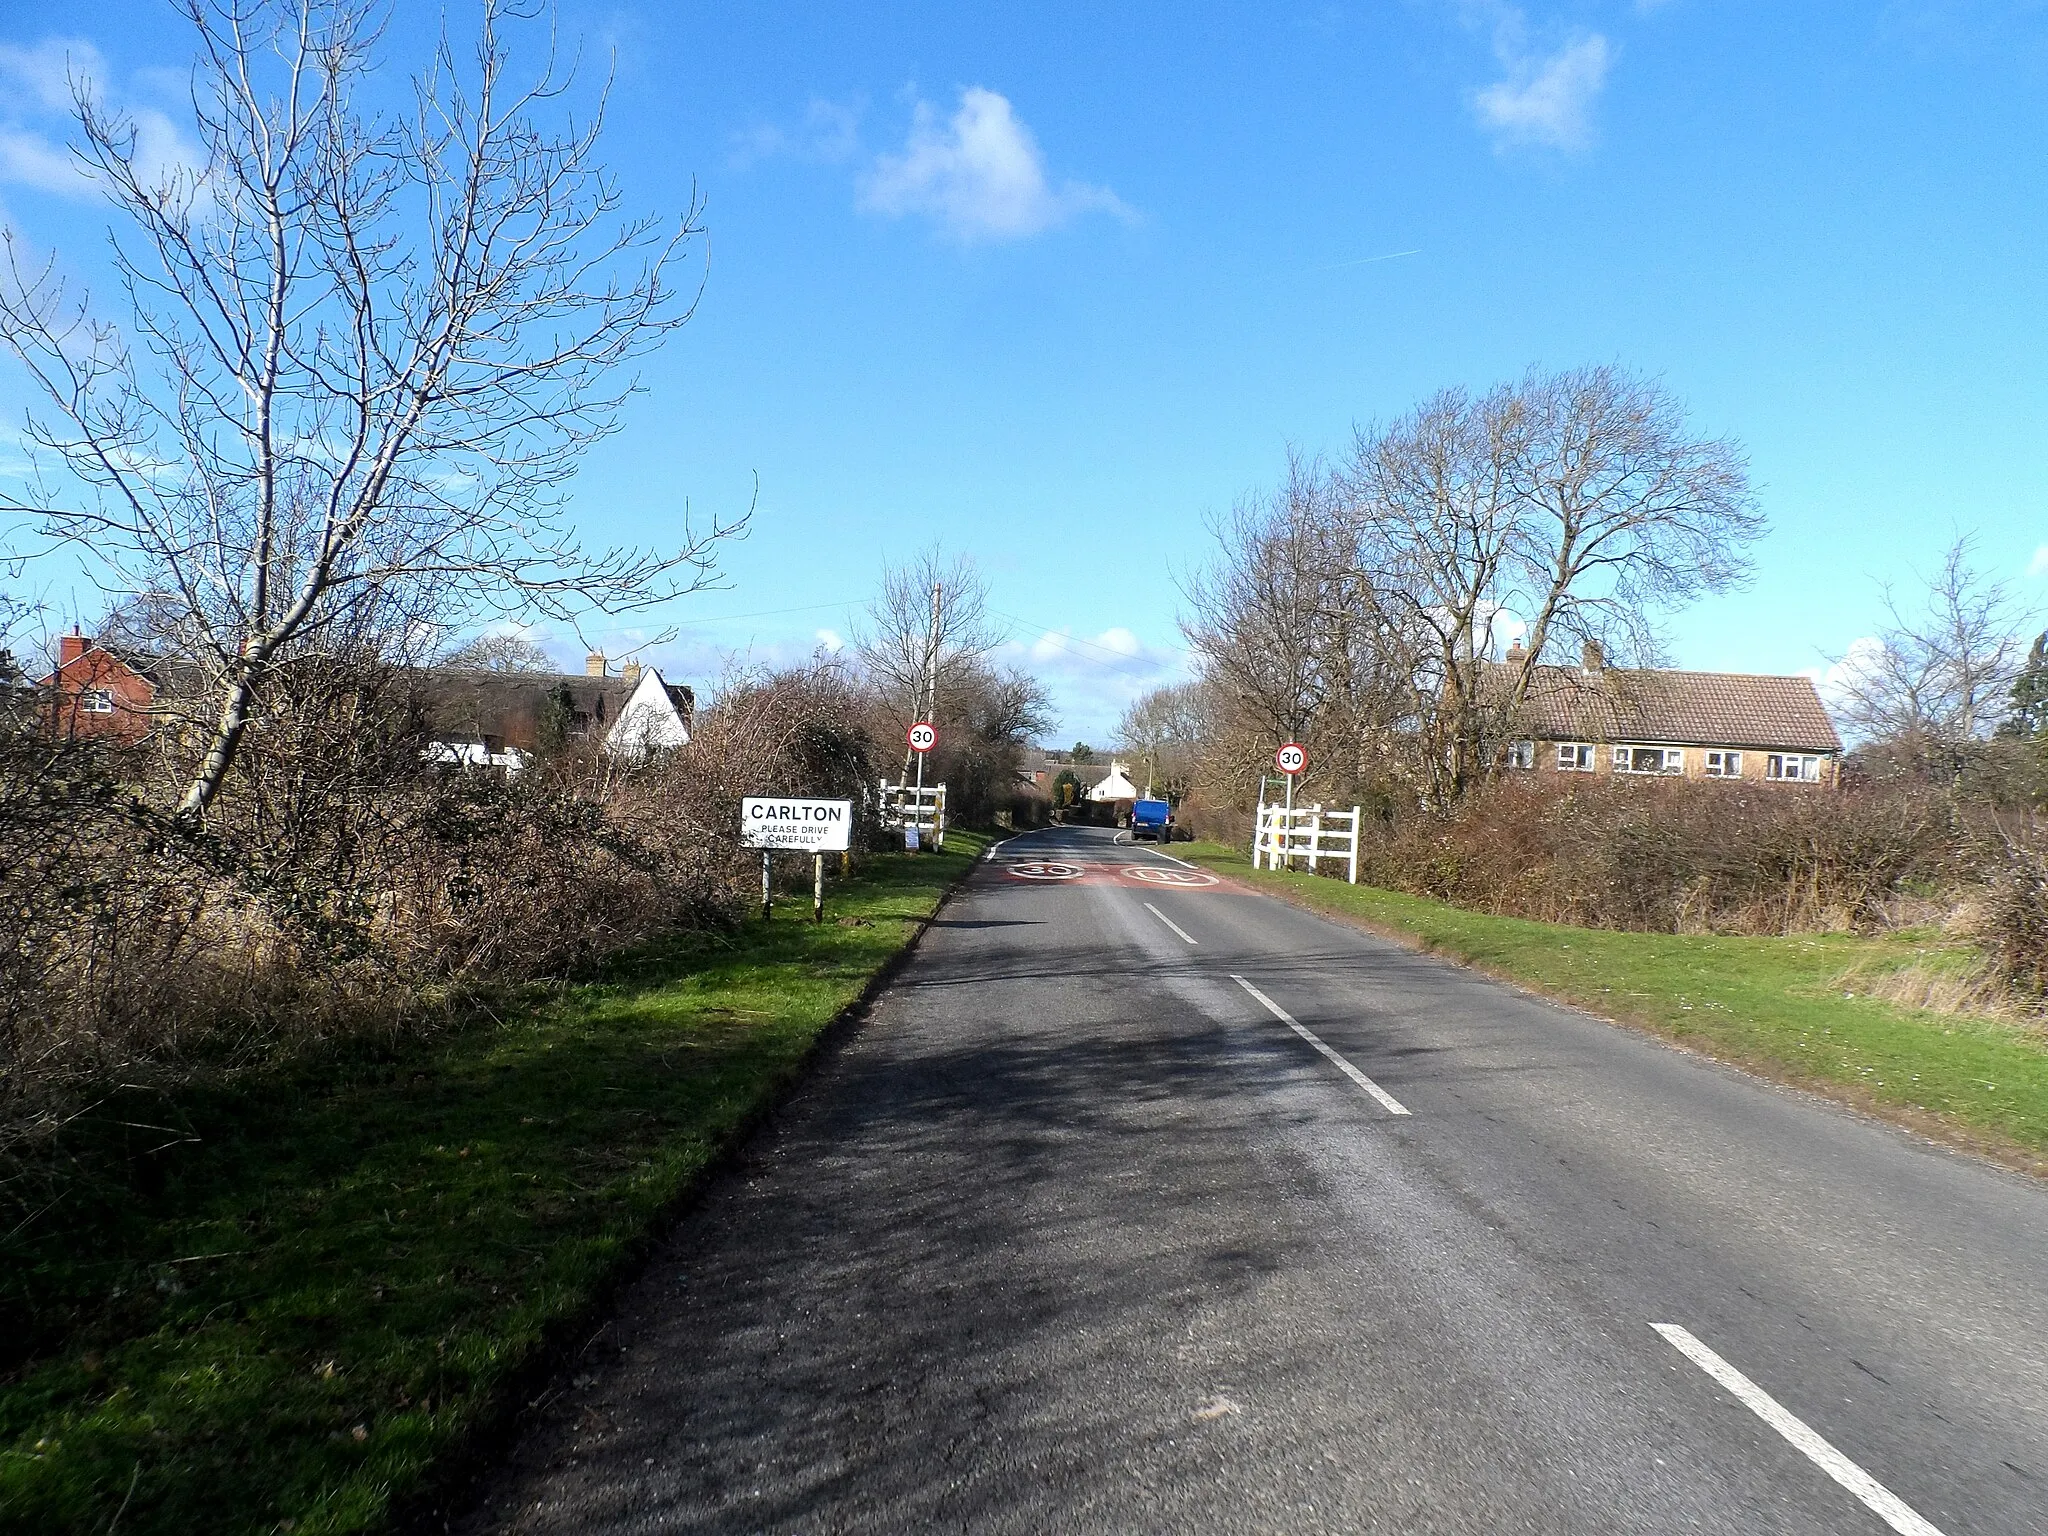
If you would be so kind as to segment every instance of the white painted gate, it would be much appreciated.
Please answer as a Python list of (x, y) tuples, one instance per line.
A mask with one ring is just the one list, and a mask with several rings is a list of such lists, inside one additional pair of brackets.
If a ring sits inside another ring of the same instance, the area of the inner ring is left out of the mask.
[(1362, 823), (1361, 808), (1355, 805), (1348, 811), (1329, 811), (1320, 805), (1289, 807), (1279, 804), (1260, 805), (1252, 850), (1254, 868), (1294, 869), (1298, 860), (1306, 860), (1308, 871), (1315, 872), (1320, 861), (1335, 860), (1346, 863), (1348, 882), (1356, 884), (1358, 876), (1359, 843)]
[(914, 826), (919, 829), (921, 844), (928, 836), (932, 846), (943, 848), (946, 823), (945, 785), (891, 784), (884, 778), (880, 783), (880, 819), (883, 827), (898, 828)]

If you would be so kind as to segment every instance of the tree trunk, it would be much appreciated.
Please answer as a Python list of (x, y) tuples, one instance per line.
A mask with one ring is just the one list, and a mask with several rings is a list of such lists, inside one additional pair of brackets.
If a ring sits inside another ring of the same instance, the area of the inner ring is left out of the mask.
[(248, 707), (252, 691), (250, 674), (245, 664), (238, 666), (206, 754), (178, 809), (179, 819), (195, 823), (201, 819), (217, 794), (248, 724)]

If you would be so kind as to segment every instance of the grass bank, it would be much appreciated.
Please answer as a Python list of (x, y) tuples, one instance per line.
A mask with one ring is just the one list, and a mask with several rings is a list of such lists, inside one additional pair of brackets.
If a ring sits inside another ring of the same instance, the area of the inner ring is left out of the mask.
[(507, 1019), (428, 1041), (356, 1043), (256, 1081), (169, 1097), (114, 1093), (69, 1129), (63, 1198), (0, 1240), (0, 1530), (15, 1532), (372, 1532), (436, 1487), (484, 1429), (499, 1423), (713, 1161), (774, 1098), (827, 1027), (908, 942), (982, 845), (956, 833), (943, 856), (872, 856), (854, 881), (829, 893), (827, 924), (813, 927), (806, 898), (731, 936), (689, 935)]
[(1575, 928), (1477, 913), (1418, 897), (1301, 874), (1252, 870), (1244, 851), (1199, 842), (1177, 852), (1243, 883), (1420, 946), (1563, 1001), (1647, 1030), (1775, 1079), (1812, 1089), (2040, 1174), (2048, 1174), (2048, 1037), (2034, 1028), (1898, 1005), (1865, 995), (1863, 988), (1910, 967), (1939, 970), (1968, 958), (1955, 947), (1931, 937), (1829, 935), (1774, 938), (1630, 933)]

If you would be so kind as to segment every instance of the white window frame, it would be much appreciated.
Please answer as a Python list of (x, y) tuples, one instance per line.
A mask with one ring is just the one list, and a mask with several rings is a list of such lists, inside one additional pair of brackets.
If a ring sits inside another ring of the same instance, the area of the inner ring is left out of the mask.
[[(1613, 749), (1613, 765), (1615, 773), (1643, 777), (1684, 776), (1684, 748), (1638, 744), (1617, 744)], [(1656, 768), (1639, 768), (1634, 766), (1635, 753), (1654, 752), (1662, 754), (1661, 766)]]
[(1742, 775), (1742, 752), (1738, 750), (1712, 749), (1704, 753), (1703, 777), (1738, 780)]
[(1522, 740), (1511, 743), (1507, 757), (1507, 766), (1512, 769), (1521, 770), (1533, 769), (1535, 762), (1535, 743), (1531, 740)]
[(114, 696), (111, 690), (98, 688), (81, 689), (78, 696), (80, 710), (85, 713), (96, 714), (111, 714), (115, 712), (116, 706)]
[(1820, 754), (1780, 752), (1768, 754), (1766, 761), (1766, 779), (1775, 782), (1820, 783), (1823, 777), (1825, 757)]
[(1556, 768), (1562, 772), (1597, 772), (1597, 748), (1591, 744), (1575, 742), (1561, 742), (1556, 744)]

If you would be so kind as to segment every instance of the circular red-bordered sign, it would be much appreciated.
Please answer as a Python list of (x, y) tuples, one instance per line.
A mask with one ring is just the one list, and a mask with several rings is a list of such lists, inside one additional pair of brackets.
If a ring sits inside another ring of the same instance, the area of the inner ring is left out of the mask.
[(1307, 763), (1307, 755), (1304, 747), (1296, 742), (1290, 742), (1283, 745), (1275, 752), (1275, 764), (1282, 773), (1291, 776), (1298, 775), (1305, 770)]
[(913, 752), (924, 753), (931, 751), (936, 746), (937, 736), (935, 728), (929, 721), (918, 721), (910, 726), (906, 734), (909, 747)]

